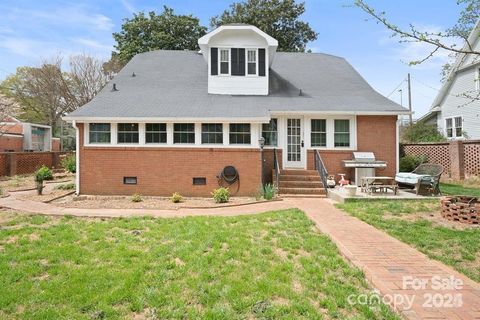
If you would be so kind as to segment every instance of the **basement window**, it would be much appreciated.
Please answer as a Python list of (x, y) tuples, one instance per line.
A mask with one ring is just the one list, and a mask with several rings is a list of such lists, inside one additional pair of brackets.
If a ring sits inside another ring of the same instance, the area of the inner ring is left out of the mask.
[(124, 177), (123, 179), (123, 183), (127, 185), (136, 185), (137, 183), (137, 177)]
[(206, 178), (204, 177), (194, 177), (193, 180), (193, 185), (206, 185)]

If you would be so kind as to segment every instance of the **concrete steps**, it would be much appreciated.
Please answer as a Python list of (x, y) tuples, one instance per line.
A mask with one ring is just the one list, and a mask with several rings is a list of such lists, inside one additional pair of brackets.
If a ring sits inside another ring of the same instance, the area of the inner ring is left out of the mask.
[(289, 169), (287, 170), (281, 170), (279, 177), (279, 193), (281, 197), (325, 197), (326, 195), (324, 188), (319, 175), (316, 170), (299, 170)]

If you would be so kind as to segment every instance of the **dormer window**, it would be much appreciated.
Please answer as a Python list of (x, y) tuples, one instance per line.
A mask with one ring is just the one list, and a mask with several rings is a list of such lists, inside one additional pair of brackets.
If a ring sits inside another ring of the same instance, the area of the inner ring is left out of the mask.
[(247, 52), (247, 63), (248, 75), (256, 75), (257, 73), (257, 53), (256, 49), (248, 49)]
[(228, 49), (220, 49), (220, 74), (227, 75), (229, 74), (229, 60), (230, 50)]

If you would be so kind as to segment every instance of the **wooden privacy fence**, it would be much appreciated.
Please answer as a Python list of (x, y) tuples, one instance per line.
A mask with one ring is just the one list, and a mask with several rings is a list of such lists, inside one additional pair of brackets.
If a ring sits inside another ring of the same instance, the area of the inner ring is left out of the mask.
[(463, 179), (467, 176), (478, 175), (480, 174), (480, 140), (468, 140), (464, 141), (458, 140), (448, 142), (436, 143), (403, 144), (403, 151), (405, 155), (427, 156), (427, 163), (441, 164), (444, 167), (445, 171), (452, 179)]
[(45, 165), (51, 168), (59, 168), (61, 165), (61, 159), (66, 155), (71, 153), (65, 152), (0, 152), (0, 176), (10, 176), (34, 173), (37, 169), (43, 165)]

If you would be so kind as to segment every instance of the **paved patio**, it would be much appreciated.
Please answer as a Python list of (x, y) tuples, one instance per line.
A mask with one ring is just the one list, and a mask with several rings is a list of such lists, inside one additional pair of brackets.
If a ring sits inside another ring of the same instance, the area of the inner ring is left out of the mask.
[[(303, 210), (316, 225), (321, 232), (329, 236), (337, 245), (341, 254), (354, 264), (365, 272), (366, 277), (384, 298), (393, 297), (402, 297), (413, 301), (411, 308), (405, 310), (406, 303), (399, 303), (393, 307), (407, 319), (480, 319), (480, 285), (472, 280), (441, 263), (430, 259), (420, 252), (379, 230), (335, 208), (332, 201), (328, 199), (302, 199), (294, 198), (276, 202), (262, 203), (246, 206), (210, 209), (153, 210), (133, 209), (84, 209), (62, 208), (47, 204), (30, 201), (18, 200), (11, 196), (0, 200), (0, 206), (8, 207), (18, 211), (54, 215), (68, 215), (92, 217), (124, 217), (143, 216), (166, 217), (180, 217), (201, 215), (224, 216), (231, 216), (241, 214), (253, 214), (273, 210), (296, 208)], [(414, 290), (410, 287), (405, 288), (402, 280), (406, 277), (417, 279), (431, 280), (433, 276), (438, 276), (442, 280), (452, 276), (463, 283), (462, 288), (451, 290), (433, 290), (430, 283), (426, 288), (419, 290)], [(461, 307), (425, 307), (425, 295), (433, 295), (439, 293), (443, 295), (456, 294), (461, 294), (462, 303)]]
[(335, 201), (342, 203), (353, 200), (371, 199), (378, 200), (429, 200), (439, 198), (439, 197), (430, 196), (426, 196), (416, 195), (413, 190), (407, 190), (399, 189), (396, 195), (390, 191), (386, 193), (379, 193), (369, 194), (365, 192), (361, 192), (360, 188), (358, 186), (357, 191), (355, 196), (350, 196), (345, 188), (336, 186), (338, 187), (329, 190), (328, 197)]

